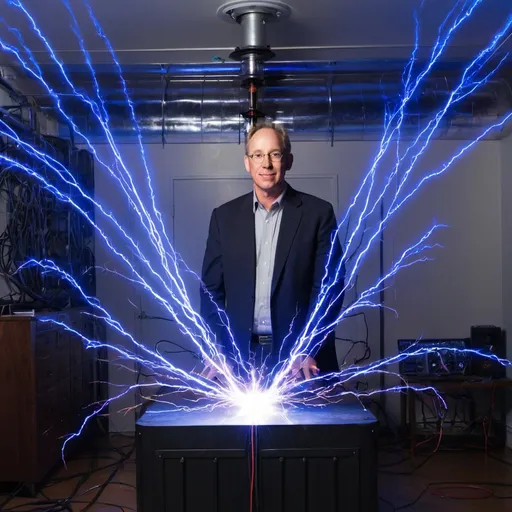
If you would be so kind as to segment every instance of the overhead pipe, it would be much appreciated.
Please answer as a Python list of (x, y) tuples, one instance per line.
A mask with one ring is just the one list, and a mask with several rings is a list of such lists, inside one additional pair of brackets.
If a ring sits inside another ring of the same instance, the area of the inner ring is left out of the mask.
[[(164, 116), (163, 121), (158, 108), (153, 109), (153, 114), (146, 112), (139, 120), (144, 143), (160, 143), (164, 133), (164, 144), (213, 142), (220, 143), (242, 143), (245, 133), (245, 127), (237, 108), (227, 108), (220, 103), (215, 110), (207, 114), (205, 109), (200, 109), (195, 115), (193, 112), (169, 114)], [(335, 113), (330, 117), (327, 108), (323, 111), (312, 110), (301, 112), (296, 109), (290, 112), (277, 111), (273, 119), (288, 129), (292, 142), (322, 140), (333, 144), (337, 141), (350, 140), (381, 140), (383, 128), (383, 117), (380, 112), (376, 113), (365, 110), (361, 107), (345, 114)], [(492, 113), (475, 116), (471, 113), (461, 113), (454, 117), (446, 117), (440, 124), (432, 139), (474, 140), (488, 125), (499, 122), (500, 116)], [(137, 133), (127, 115), (111, 116), (109, 124), (113, 135), (120, 143), (136, 142)], [(416, 138), (431, 118), (419, 115), (414, 112), (405, 116), (400, 135), (402, 139)], [(74, 117), (92, 142), (99, 143), (106, 143), (106, 138), (100, 126), (90, 118)], [(490, 132), (486, 139), (500, 139), (510, 132), (503, 130)], [(64, 128), (63, 137), (69, 135)]]
[[(262, 69), (264, 76), (309, 75), (335, 73), (385, 73), (402, 72), (408, 61), (400, 59), (373, 60), (324, 61), (276, 61), (264, 62)], [(125, 77), (138, 76), (157, 77), (164, 76), (169, 78), (178, 77), (229, 77), (233, 78), (240, 77), (242, 67), (240, 62), (213, 62), (209, 63), (173, 64), (136, 64), (122, 65), (122, 72)], [(460, 71), (463, 67), (463, 62), (442, 61), (436, 64), (436, 70), (440, 72)], [(81, 64), (66, 64), (66, 73), (72, 76), (90, 76), (90, 70)], [(117, 70), (112, 64), (98, 64), (94, 66), (95, 72), (100, 78), (104, 75), (116, 76)], [(54, 65), (40, 64), (46, 77), (57, 72)], [(417, 65), (421, 67), (421, 62), (417, 60)]]
[[(402, 84), (399, 75), (386, 77), (386, 82), (377, 81), (374, 75), (342, 77), (333, 75), (313, 78), (280, 81), (271, 86), (267, 85), (260, 96), (258, 106), (266, 115), (287, 127), (293, 140), (326, 140), (332, 143), (337, 140), (378, 139), (382, 133), (386, 99), (392, 103), (398, 102)], [(240, 79), (219, 83), (206, 79), (176, 84), (169, 82), (165, 83), (165, 94), (157, 88), (143, 87), (140, 91), (128, 84), (145, 142), (156, 142), (159, 134), (159, 141), (164, 143), (205, 141), (239, 143), (243, 140), (247, 126), (242, 112), (247, 112), (255, 106), (240, 85)], [(512, 109), (512, 91), (505, 79), (495, 79), (457, 105), (448, 112), (436, 136), (440, 138), (473, 138), (491, 122), (495, 123)], [(402, 137), (415, 137), (442, 106), (453, 86), (447, 76), (436, 76), (425, 82), (422, 88), (411, 102), (401, 132)], [(114, 136), (129, 143), (136, 136), (122, 91), (118, 89), (105, 89), (103, 95), (109, 114), (111, 130)], [(74, 112), (74, 118), (81, 128), (99, 143), (104, 139), (101, 128), (93, 116), (74, 97), (62, 97), (61, 101), (66, 110)], [(52, 109), (47, 99), (40, 97), (37, 103), (46, 104), (45, 108)], [(489, 138), (497, 138), (508, 132), (490, 132)]]

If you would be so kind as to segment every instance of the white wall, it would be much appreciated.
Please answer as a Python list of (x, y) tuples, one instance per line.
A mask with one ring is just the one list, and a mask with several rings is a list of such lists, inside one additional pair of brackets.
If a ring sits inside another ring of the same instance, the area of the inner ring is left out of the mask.
[[(501, 141), (501, 145), (502, 201), (502, 242), (503, 274), (503, 325), (507, 332), (507, 359), (512, 360), (512, 203), (511, 199), (512, 195), (512, 169), (511, 165), (512, 159), (512, 135)], [(510, 412), (508, 422), (508, 445), (512, 447), (512, 414)], [(508, 368), (508, 377), (512, 379), (512, 368)]]
[[(471, 325), (503, 325), (502, 300), (501, 205), (501, 176), (499, 142), (486, 142), (476, 147), (446, 173), (428, 184), (401, 213), (387, 231), (386, 257), (388, 261), (400, 255), (404, 248), (435, 223), (447, 224), (433, 237), (432, 242), (442, 245), (427, 254), (436, 260), (420, 264), (399, 274), (392, 284), (392, 288), (387, 295), (387, 304), (398, 311), (399, 317), (386, 313), (386, 338), (388, 351), (396, 351), (396, 340), (402, 338), (469, 338)], [(438, 141), (421, 162), (421, 170), (436, 169), (464, 143)], [(398, 415), (398, 396), (388, 398), (389, 411), (394, 415)]]
[[(396, 308), (400, 315), (397, 319), (386, 313), (386, 355), (396, 354), (396, 338), (401, 337), (427, 337), (468, 336), (470, 325), (485, 323), (502, 325), (501, 246), (501, 190), (500, 143), (486, 142), (478, 145), (443, 176), (430, 183), (390, 224), (385, 234), (385, 259), (387, 264), (436, 220), (451, 226), (435, 235), (433, 241), (445, 246), (431, 253), (437, 260), (406, 269), (396, 278), (391, 291), (386, 292), (387, 305)], [(185, 219), (173, 218), (173, 180), (186, 177), (205, 178), (244, 178), (243, 147), (235, 145), (181, 145), (146, 146), (159, 206), (171, 237), (174, 223), (183, 223)], [(327, 143), (294, 143), (295, 164), (290, 177), (335, 176), (338, 184), (338, 216), (343, 212), (377, 149), (373, 142), (352, 142), (336, 143), (332, 148)], [(128, 300), (150, 314), (167, 316), (147, 294), (111, 275), (99, 273), (98, 278), (98, 295), (107, 307), (112, 307), (121, 321), (150, 347), (160, 338), (183, 339), (173, 324), (161, 321), (137, 320), (138, 311)], [(97, 196), (113, 203), (121, 219), (128, 219), (142, 248), (146, 244), (131, 217), (126, 217), (126, 207), (114, 187), (97, 166)], [(442, 162), (461, 145), (455, 142), (435, 142), (420, 163), (420, 169), (425, 170)], [(378, 357), (379, 347), (378, 311), (369, 311), (370, 341), (374, 358)], [(368, 282), (378, 275), (378, 253), (373, 251), (362, 271), (362, 282)], [(138, 177), (141, 169), (136, 145), (124, 145), (121, 151)], [(340, 327), (339, 334), (360, 338), (365, 335), (361, 319)], [(133, 430), (133, 417), (113, 414), (112, 429)], [(197, 198), (190, 196), (189, 201), (198, 203), (196, 224), (207, 225), (212, 208), (205, 209)], [(114, 261), (98, 241), (97, 265)], [(113, 384), (135, 378), (133, 374), (121, 370), (114, 373)], [(180, 365), (192, 368), (196, 361), (187, 354), (175, 356)], [(396, 402), (390, 399), (390, 411), (394, 419), (398, 417)], [(114, 411), (133, 402), (133, 397), (128, 397), (121, 405), (113, 406)], [(122, 339), (115, 337), (111, 341), (122, 343)]]

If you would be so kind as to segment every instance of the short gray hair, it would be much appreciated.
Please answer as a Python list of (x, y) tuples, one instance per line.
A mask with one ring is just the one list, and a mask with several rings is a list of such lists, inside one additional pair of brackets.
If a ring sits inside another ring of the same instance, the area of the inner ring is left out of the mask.
[(285, 128), (281, 124), (268, 120), (258, 121), (256, 125), (252, 126), (248, 132), (246, 140), (245, 149), (247, 154), (248, 146), (250, 141), (258, 131), (264, 128), (268, 128), (273, 130), (277, 133), (281, 140), (282, 148), (283, 152), (287, 154), (291, 153), (291, 144), (289, 136)]

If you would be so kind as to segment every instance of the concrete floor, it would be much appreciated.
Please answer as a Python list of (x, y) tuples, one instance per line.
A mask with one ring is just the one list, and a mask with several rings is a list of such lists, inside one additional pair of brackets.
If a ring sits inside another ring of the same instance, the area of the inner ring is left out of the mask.
[(379, 493), (380, 499), (379, 512), (390, 512), (396, 510), (424, 512), (428, 511), (445, 512), (469, 512), (478, 511), (493, 512), (512, 511), (512, 452), (508, 450), (502, 453), (496, 452), (487, 455), (482, 451), (440, 451), (432, 455), (419, 455), (400, 464), (389, 466), (385, 465), (401, 459), (401, 453), (380, 452)]
[[(469, 451), (440, 451), (429, 457), (428, 453), (409, 458), (407, 451), (396, 447), (383, 446), (380, 455), (379, 489), (380, 493), (379, 512), (390, 512), (394, 510), (428, 512), (471, 512), (475, 511), (502, 512), (512, 510), (512, 451), (487, 455), (483, 452)], [(133, 438), (122, 436), (111, 436), (109, 440), (96, 448), (96, 452), (84, 453), (75, 459), (68, 462), (68, 468), (57, 471), (35, 499), (16, 497), (2, 507), (6, 495), (0, 496), (0, 508), (1, 512), (46, 511), (52, 510), (47, 500), (61, 500), (74, 494), (68, 508), (57, 508), (53, 510), (82, 511), (89, 506), (87, 510), (94, 512), (136, 511), (136, 493), (135, 454), (128, 455), (133, 447)], [(460, 487), (442, 488), (439, 482), (457, 482)], [(499, 457), (507, 462), (500, 462), (492, 457)], [(100, 492), (94, 505), (89, 505)]]

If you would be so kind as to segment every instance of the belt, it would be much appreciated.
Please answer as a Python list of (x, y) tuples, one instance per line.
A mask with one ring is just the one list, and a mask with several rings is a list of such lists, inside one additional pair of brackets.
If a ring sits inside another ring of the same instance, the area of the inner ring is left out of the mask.
[(253, 334), (251, 338), (251, 343), (255, 344), (264, 345), (272, 345), (272, 336), (271, 334), (265, 335), (261, 335)]

